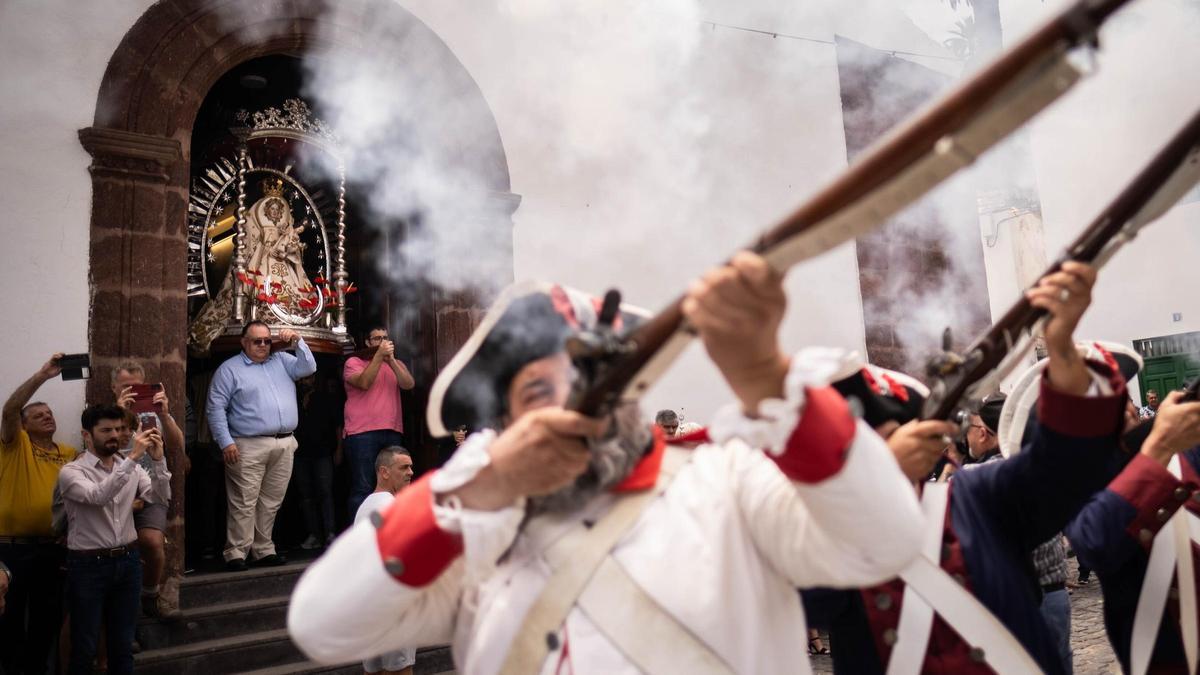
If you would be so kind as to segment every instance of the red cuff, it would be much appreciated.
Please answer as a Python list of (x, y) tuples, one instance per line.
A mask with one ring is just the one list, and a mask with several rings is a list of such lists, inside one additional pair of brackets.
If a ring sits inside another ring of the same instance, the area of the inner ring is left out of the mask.
[(1060, 392), (1049, 384), (1048, 376), (1043, 375), (1038, 402), (1038, 419), (1043, 425), (1060, 434), (1080, 438), (1097, 438), (1114, 435), (1123, 427), (1125, 405), (1127, 397), (1124, 381), (1120, 374), (1103, 364), (1089, 361), (1088, 366), (1093, 370), (1108, 377), (1114, 393), (1110, 396), (1088, 397)]
[(1183, 506), (1196, 488), (1196, 484), (1180, 481), (1158, 462), (1140, 453), (1135, 455), (1128, 465), (1109, 485), (1108, 489), (1132, 505), (1138, 513), (1125, 530), (1128, 535), (1149, 551), (1154, 536), (1178, 509)]
[(787, 441), (784, 453), (770, 456), (789, 479), (801, 482), (814, 483), (827, 479), (841, 470), (856, 430), (855, 420), (844, 398), (832, 387), (806, 387), (804, 409), (799, 423)]
[(621, 493), (649, 489), (657, 483), (666, 447), (666, 440), (662, 429), (655, 424), (652, 429), (653, 443), (651, 450), (636, 465), (630, 474), (625, 477), (621, 482), (611, 488), (612, 492)]
[(395, 579), (410, 587), (423, 587), (438, 577), (463, 551), (461, 535), (442, 530), (437, 524), (433, 510), (433, 497), (429, 480), (435, 472), (431, 472), (399, 493), (383, 515), (383, 523), (378, 527), (377, 538), (380, 554), (385, 566)]

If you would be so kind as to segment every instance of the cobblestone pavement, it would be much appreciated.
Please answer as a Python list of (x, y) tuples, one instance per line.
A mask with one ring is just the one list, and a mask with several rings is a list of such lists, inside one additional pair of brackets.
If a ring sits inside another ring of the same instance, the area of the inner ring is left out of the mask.
[[(1071, 596), (1072, 618), (1072, 645), (1074, 664), (1074, 672), (1080, 675), (1120, 675), (1120, 669), (1108, 641), (1103, 622), (1103, 606), (1099, 582), (1093, 574), (1090, 584), (1073, 589)], [(815, 656), (809, 658), (815, 674), (829, 675), (833, 673), (831, 656)], [(1072, 581), (1077, 580), (1077, 568), (1075, 558), (1068, 560), (1069, 567), (1068, 578)], [(830, 646), (836, 650), (836, 645)]]

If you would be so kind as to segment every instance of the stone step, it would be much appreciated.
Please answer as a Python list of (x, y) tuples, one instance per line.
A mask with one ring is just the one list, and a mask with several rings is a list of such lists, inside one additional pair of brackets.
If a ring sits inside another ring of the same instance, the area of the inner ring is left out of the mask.
[(141, 618), (137, 630), (138, 639), (144, 649), (160, 649), (266, 630), (285, 628), (287, 607), (289, 598), (287, 595), (207, 605), (182, 610), (178, 621), (164, 622), (151, 618)]
[(180, 585), (180, 606), (185, 609), (220, 604), (289, 595), (300, 575), (309, 563), (305, 561), (277, 567), (252, 569), (241, 572), (219, 572), (184, 577)]
[[(139, 675), (199, 675), (213, 673), (245, 673), (250, 672), (295, 673), (361, 673), (361, 664), (324, 666), (306, 661), (300, 651), (291, 641), (285, 628), (232, 636), (158, 649), (145, 650), (134, 656), (134, 671)], [(454, 667), (449, 646), (418, 648), (415, 675), (433, 675), (453, 672)]]
[(303, 657), (288, 637), (286, 629), (277, 629), (227, 637), (158, 649), (145, 650), (135, 656), (134, 670), (141, 675), (198, 675), (214, 673), (233, 673), (274, 666), (279, 664), (303, 661)]

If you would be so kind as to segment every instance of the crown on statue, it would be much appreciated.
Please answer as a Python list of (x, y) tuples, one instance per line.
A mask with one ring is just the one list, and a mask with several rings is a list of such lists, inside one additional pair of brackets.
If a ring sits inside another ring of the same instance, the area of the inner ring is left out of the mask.
[(276, 178), (269, 178), (261, 181), (261, 186), (264, 197), (270, 197), (283, 198), (284, 190), (284, 183), (282, 179)]

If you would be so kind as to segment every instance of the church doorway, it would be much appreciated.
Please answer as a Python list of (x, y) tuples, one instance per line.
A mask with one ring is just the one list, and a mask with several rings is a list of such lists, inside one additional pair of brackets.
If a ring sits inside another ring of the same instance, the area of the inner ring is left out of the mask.
[[(162, 382), (182, 426), (186, 400), (194, 411), (204, 406), (197, 384), (231, 348), (224, 327), (213, 335), (209, 351), (191, 349), (189, 332), (205, 303), (220, 293), (228, 268), (225, 204), (220, 204), (214, 239), (219, 249), (196, 258), (193, 191), (213, 168), (219, 177), (239, 138), (230, 132), (230, 114), (275, 108), (289, 115), (288, 101), (304, 101), (301, 60), (322, 49), (370, 47), (375, 53), (402, 54), (405, 43), (419, 35), (437, 66), (428, 76), (452, 79), (474, 113), (461, 118), (478, 141), (474, 152), (463, 157), (464, 170), (476, 173), (484, 201), (501, 205), (480, 217), (511, 240), (511, 215), (520, 199), (510, 192), (507, 164), (493, 116), (470, 75), (431, 29), (389, 0), (353, 0), (337, 3), (337, 30), (326, 30), (328, 4), (267, 0), (233, 22), (220, 4), (194, 0), (164, 0), (151, 6), (126, 35), (109, 62), (100, 89), (93, 126), (80, 130), (80, 141), (92, 157), (93, 198), (90, 237), (93, 308), (89, 334), (94, 376), (89, 385), (89, 401), (102, 400), (110, 370), (123, 358), (143, 360), (149, 379)], [(404, 345), (418, 386), (405, 397), (405, 427), (419, 470), (439, 462), (439, 446), (425, 431), (422, 413), (429, 384), (477, 322), (486, 299), (419, 286), (375, 283), (378, 265), (366, 263), (393, 237), (403, 237), (415, 223), (398, 222), (370, 228), (354, 227), (366, 217), (353, 185), (345, 186), (345, 279), (360, 288), (330, 313), (328, 297), (299, 296), (301, 288), (318, 289), (317, 273), (328, 283), (338, 242), (335, 184), (305, 176), (302, 161), (284, 173), (285, 145), (260, 140), (252, 159), (285, 175), (252, 175), (243, 195), (246, 207), (267, 206), (262, 198), (280, 195), (292, 205), (291, 219), (312, 224), (300, 235), (304, 253), (289, 260), (291, 271), (270, 280), (293, 291), (279, 308), (248, 304), (282, 322), (278, 308), (314, 332), (333, 332), (320, 351), (321, 371), (335, 378), (344, 354), (353, 350), (366, 323), (385, 322)], [(174, 471), (164, 595), (172, 598), (183, 570), (186, 503), (216, 491), (220, 484), (184, 482), (184, 452), (168, 457)], [(188, 454), (201, 450), (196, 423)], [(225, 529), (220, 517), (208, 516), (215, 532)], [(210, 188), (210, 202), (224, 197)]]

